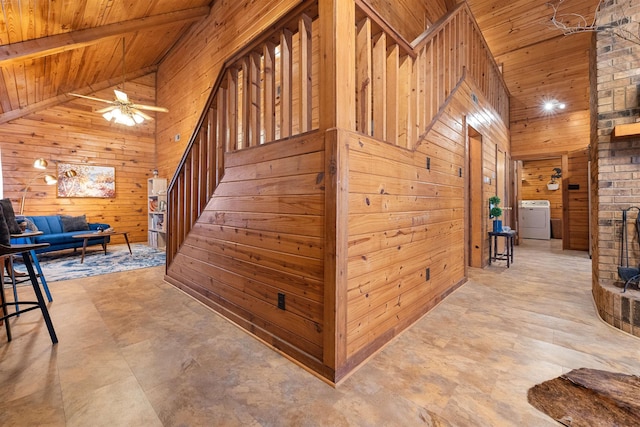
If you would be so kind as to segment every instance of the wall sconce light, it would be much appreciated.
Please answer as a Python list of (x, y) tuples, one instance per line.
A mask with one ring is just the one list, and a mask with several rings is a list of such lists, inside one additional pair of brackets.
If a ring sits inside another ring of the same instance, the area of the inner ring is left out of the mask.
[[(21, 202), (19, 216), (24, 214), (25, 201), (30, 187), (37, 179), (42, 178), (44, 183), (48, 185), (55, 185), (59, 180), (54, 176), (43, 172), (37, 174), (28, 182), (23, 191)], [(39, 158), (34, 161), (33, 166), (34, 168), (42, 170), (46, 169), (48, 167), (48, 163), (44, 158)], [(64, 173), (64, 176), (71, 178), (76, 176), (77, 174), (75, 170), (69, 170)]]

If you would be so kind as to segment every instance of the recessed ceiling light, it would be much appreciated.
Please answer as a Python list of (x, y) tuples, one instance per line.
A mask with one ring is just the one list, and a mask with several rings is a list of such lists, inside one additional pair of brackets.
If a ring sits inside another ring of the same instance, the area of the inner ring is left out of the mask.
[(543, 101), (542, 109), (547, 113), (551, 113), (555, 111), (556, 110), (561, 109), (561, 110), (566, 108), (566, 104), (558, 101), (554, 99), (550, 100), (547, 100)]

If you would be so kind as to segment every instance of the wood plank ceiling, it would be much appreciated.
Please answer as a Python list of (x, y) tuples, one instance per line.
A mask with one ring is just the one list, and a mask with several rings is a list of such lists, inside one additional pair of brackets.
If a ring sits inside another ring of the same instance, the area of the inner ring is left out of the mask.
[[(193, 22), (208, 15), (213, 0), (153, 0), (149, 1), (105, 0), (3, 0), (1, 4), (0, 25), (0, 124), (8, 121), (69, 100), (68, 92), (89, 94), (122, 83), (122, 39), (126, 39), (126, 81), (155, 71), (167, 53)], [(499, 57), (558, 36), (558, 31), (550, 29), (547, 23), (552, 12), (545, 0), (467, 0), (494, 55)], [(561, 10), (592, 16), (597, 4), (596, 0), (566, 0)], [(439, 0), (440, 8), (451, 7), (455, 0)], [(135, 100), (142, 103), (148, 100)]]
[[(549, 24), (553, 13), (553, 9), (547, 4), (558, 2), (550, 0), (468, 0), (469, 5), (495, 57), (499, 57), (514, 51), (558, 37), (561, 33)], [(591, 19), (598, 4), (598, 0), (565, 0), (560, 3), (559, 14), (567, 15), (572, 13), (581, 15)]]
[[(122, 46), (124, 37), (126, 49), (125, 63), (126, 81), (154, 72), (166, 54), (195, 21), (207, 17), (213, 0), (162, 0), (140, 1), (114, 0), (2, 0), (0, 19), (0, 123), (70, 100), (68, 92), (88, 94), (123, 83)], [(136, 99), (137, 102), (144, 103), (150, 100)]]

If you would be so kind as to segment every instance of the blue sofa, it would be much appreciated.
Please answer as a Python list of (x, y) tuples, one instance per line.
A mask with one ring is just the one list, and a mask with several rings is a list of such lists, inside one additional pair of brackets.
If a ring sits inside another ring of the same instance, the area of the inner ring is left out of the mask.
[[(24, 222), (24, 219), (28, 219), (37, 227), (37, 231), (41, 231), (44, 233), (31, 239), (36, 243), (50, 243), (49, 247), (43, 248), (36, 251), (38, 253), (55, 251), (73, 248), (73, 249), (82, 248), (84, 239), (71, 237), (100, 229), (109, 229), (109, 224), (99, 223), (86, 223), (87, 229), (77, 229), (73, 231), (64, 231), (62, 219), (60, 215), (51, 215), (49, 216), (31, 216), (17, 217), (17, 223)], [(87, 245), (102, 245), (104, 242), (109, 243), (109, 238), (98, 237), (94, 239), (88, 239)]]

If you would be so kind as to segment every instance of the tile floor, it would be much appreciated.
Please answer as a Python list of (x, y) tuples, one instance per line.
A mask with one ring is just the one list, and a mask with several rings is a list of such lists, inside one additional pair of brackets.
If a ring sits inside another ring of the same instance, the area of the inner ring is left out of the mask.
[(639, 375), (640, 340), (610, 327), (596, 317), (591, 295), (590, 262), (586, 253), (558, 250), (559, 242), (526, 241), (515, 250), (515, 264), (507, 270), (501, 263), (482, 270), (472, 268), (468, 282), (334, 389), (164, 282), (162, 267), (50, 284), (55, 301), (49, 307), (61, 343), (53, 347), (38, 312), (28, 313), (13, 322), (14, 341), (6, 343), (3, 328), (0, 332), (0, 426), (415, 426), (552, 426), (559, 425), (526, 403), (527, 388), (580, 366)]

